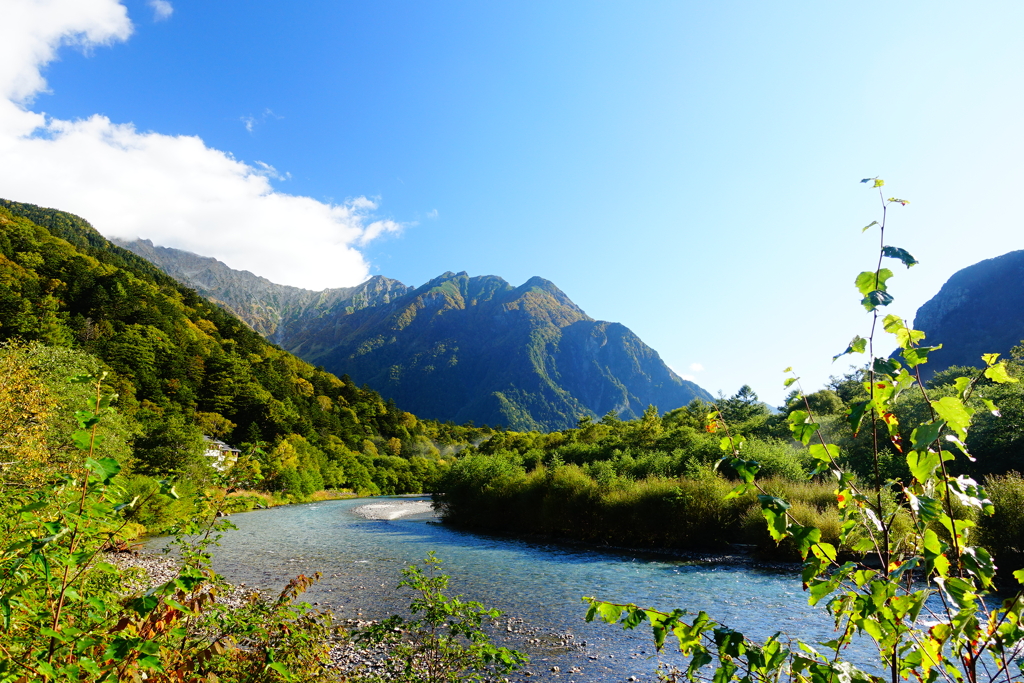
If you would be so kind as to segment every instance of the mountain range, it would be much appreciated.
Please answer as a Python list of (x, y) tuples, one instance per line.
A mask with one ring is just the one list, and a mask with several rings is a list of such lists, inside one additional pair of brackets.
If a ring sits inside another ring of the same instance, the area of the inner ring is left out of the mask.
[(118, 244), (148, 260), (179, 281), (235, 313), (261, 335), (307, 361), (371, 386), (404, 409), (426, 418), (544, 430), (572, 428), (582, 416), (597, 417), (612, 412), (622, 419), (638, 418), (649, 404), (667, 412), (697, 398), (711, 400), (709, 392), (675, 374), (650, 347), (622, 324), (593, 320), (551, 282), (535, 276), (517, 288), (499, 277), (447, 272), (416, 289), (378, 275), (355, 287), (314, 291), (280, 285), (248, 272), (234, 270), (214, 259), (137, 240)]

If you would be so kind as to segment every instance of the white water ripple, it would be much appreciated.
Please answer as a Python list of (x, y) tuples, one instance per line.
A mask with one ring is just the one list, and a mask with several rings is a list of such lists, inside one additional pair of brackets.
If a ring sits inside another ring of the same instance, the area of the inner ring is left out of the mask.
[(364, 505), (355, 508), (351, 511), (367, 519), (384, 520), (392, 520), (416, 514), (430, 513), (433, 505), (428, 501), (412, 501), (408, 502), (390, 501), (385, 503), (376, 503)]

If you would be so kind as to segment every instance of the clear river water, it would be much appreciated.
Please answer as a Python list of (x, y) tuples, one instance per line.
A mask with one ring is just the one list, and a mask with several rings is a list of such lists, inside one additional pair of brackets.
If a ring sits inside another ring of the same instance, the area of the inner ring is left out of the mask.
[[(395, 590), (403, 568), (422, 560), (431, 549), (444, 561), (443, 569), (450, 577), (450, 592), (501, 610), (505, 613), (495, 639), (529, 653), (532, 662), (511, 680), (603, 681), (652, 680), (657, 665), (648, 625), (627, 633), (617, 626), (585, 622), (582, 595), (670, 610), (678, 606), (692, 613), (705, 609), (714, 620), (758, 639), (780, 631), (813, 643), (831, 638), (831, 620), (822, 608), (809, 608), (796, 571), (761, 568), (745, 563), (680, 560), (666, 555), (610, 550), (475, 534), (441, 525), (430, 511), (391, 519), (368, 519), (355, 511), (368, 504), (401, 506), (411, 498), (342, 500), (275, 508), (230, 516), (237, 529), (226, 533), (214, 553), (214, 569), (231, 581), (277, 592), (298, 573), (322, 572), (324, 578), (306, 594), (306, 601), (331, 608), (342, 618), (378, 618), (407, 611), (410, 594)], [(162, 544), (158, 538), (150, 543), (153, 550)], [(514, 619), (510, 633), (504, 619)], [(682, 662), (668, 654), (663, 660)]]

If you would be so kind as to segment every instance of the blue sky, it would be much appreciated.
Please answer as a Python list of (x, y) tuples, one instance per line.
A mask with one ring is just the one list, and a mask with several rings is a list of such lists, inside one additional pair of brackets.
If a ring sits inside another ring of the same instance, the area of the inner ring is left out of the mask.
[(315, 287), (348, 285), (379, 273), (416, 286), (447, 270), (499, 275), (516, 285), (537, 274), (554, 282), (594, 318), (624, 322), (673, 367), (713, 392), (733, 393), (745, 382), (772, 404), (782, 401), (783, 368), (794, 365), (811, 390), (846, 367), (829, 359), (869, 325), (851, 282), (859, 271), (872, 268), (878, 242), (859, 228), (878, 217), (877, 196), (856, 181), (881, 174), (892, 194), (912, 201), (892, 213), (890, 243), (909, 249), (922, 263), (891, 281), (896, 313), (910, 317), (954, 271), (983, 259), (1024, 247), (1022, 187), (1022, 14), (1020, 3), (600, 2), (350, 2), (13, 0), (0, 49), (0, 154), (13, 161), (0, 174), (0, 196), (75, 211), (108, 235), (139, 236), (213, 256), (287, 284)]

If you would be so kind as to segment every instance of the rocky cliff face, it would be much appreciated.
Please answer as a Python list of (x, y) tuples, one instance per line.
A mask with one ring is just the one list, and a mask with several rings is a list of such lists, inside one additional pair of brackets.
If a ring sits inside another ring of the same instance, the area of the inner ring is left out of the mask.
[(650, 403), (665, 411), (684, 405), (694, 398), (711, 399), (706, 390), (675, 375), (652, 349), (621, 324), (593, 320), (552, 283), (536, 276), (517, 288), (500, 278), (448, 272), (415, 289), (379, 276), (356, 287), (313, 292), (274, 284), (250, 273), (234, 271), (216, 260), (134, 241), (123, 245), (154, 262), (167, 273), (226, 306), (267, 337), (307, 361), (371, 386), (406, 410), (427, 418), (507, 426), (517, 429), (558, 429), (573, 426), (582, 415), (600, 416), (612, 410), (624, 419), (637, 418)]
[(926, 343), (930, 345), (943, 344), (943, 348), (929, 355), (929, 363), (924, 366), (930, 376), (936, 372), (952, 365), (980, 366), (982, 353), (998, 352), (1007, 356), (1011, 348), (1024, 340), (1024, 251), (1014, 251), (998, 257), (980, 262), (955, 273), (932, 299), (919, 308), (913, 326), (927, 333)]
[(123, 241), (116, 238), (113, 242), (152, 262), (167, 274), (234, 312), (264, 337), (284, 347), (287, 343), (288, 330), (299, 328), (308, 321), (340, 312), (347, 312), (384, 303), (407, 292), (410, 288), (395, 280), (377, 276), (355, 287), (313, 291), (274, 283), (250, 272), (234, 270), (219, 260), (180, 250), (153, 245), (149, 240)]

